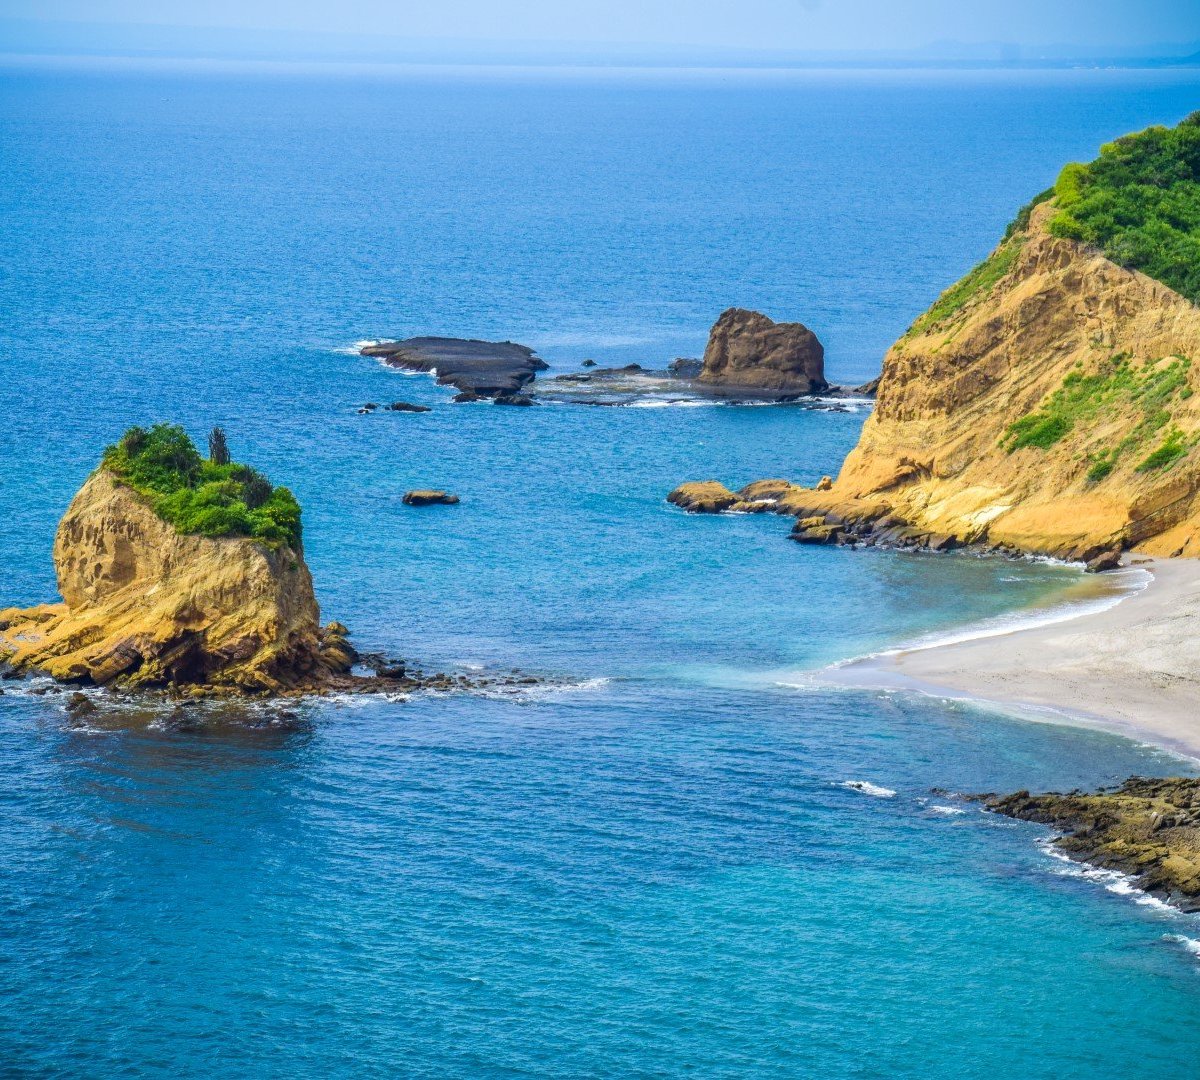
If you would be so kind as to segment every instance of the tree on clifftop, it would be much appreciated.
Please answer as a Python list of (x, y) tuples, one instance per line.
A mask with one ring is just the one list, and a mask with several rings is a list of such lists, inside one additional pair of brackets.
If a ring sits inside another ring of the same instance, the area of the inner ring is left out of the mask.
[(224, 431), (219, 427), (214, 427), (209, 436), (209, 461), (216, 465), (228, 465), (231, 460)]

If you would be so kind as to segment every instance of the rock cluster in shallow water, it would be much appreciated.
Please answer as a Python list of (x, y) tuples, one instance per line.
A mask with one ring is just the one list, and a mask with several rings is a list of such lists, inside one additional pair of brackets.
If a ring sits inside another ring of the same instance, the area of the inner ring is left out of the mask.
[(1033, 795), (1026, 791), (986, 799), (986, 806), (993, 811), (1014, 818), (1046, 824), (1066, 832), (1053, 842), (1060, 850), (1081, 862), (1131, 875), (1137, 887), (1186, 911), (1200, 911), (1200, 778), (1149, 778), (1133, 777), (1114, 790)]

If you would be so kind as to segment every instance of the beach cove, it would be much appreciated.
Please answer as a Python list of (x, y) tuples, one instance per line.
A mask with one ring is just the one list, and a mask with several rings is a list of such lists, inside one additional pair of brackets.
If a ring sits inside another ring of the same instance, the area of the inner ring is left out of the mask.
[[(558, 375), (699, 356), (718, 313), (737, 304), (817, 331), (831, 382), (856, 387), (878, 374), (881, 355), (944, 287), (986, 255), (1017, 206), (1114, 134), (1195, 109), (1200, 83), (1189, 71), (661, 73), (180, 70), (150, 62), (116, 73), (99, 64), (67, 72), (5, 67), (0, 112), (5, 308), (0, 549), (5, 601), (28, 606), (54, 599), (53, 530), (103, 451), (127, 426), (170, 420), (199, 440), (212, 428), (304, 506), (304, 554), (326, 622), (351, 626), (356, 648), (441, 671), (530, 671), (545, 680), (512, 693), (350, 697), (181, 711), (96, 699), (97, 713), (74, 719), (46, 679), (0, 682), (0, 839), (4, 844), (0, 1051), (16, 1073), (247, 1076), (389, 1075), (417, 1060), (424, 1075), (990, 1076), (1180, 1075), (1193, 1066), (1199, 924), (1044, 851), (1045, 827), (990, 815), (951, 793), (1086, 788), (1194, 768), (1144, 735), (1025, 720), (970, 700), (787, 681), (791, 674), (1048, 610), (1102, 580), (1050, 561), (801, 546), (772, 515), (689, 516), (663, 499), (683, 478), (715, 476), (734, 486), (777, 475), (815, 486), (857, 444), (866, 412), (655, 401), (653, 407), (450, 405), (451, 389), (361, 355), (361, 342), (435, 335), (527, 343)], [(1111, 609), (1103, 636), (1167, 623), (1154, 586)], [(459, 503), (411, 507), (405, 493), (453, 491)], [(402, 399), (429, 412), (358, 411)], [(1044, 628), (1047, 635), (1082, 634), (1082, 621)]]
[(1180, 752), (1192, 758), (1200, 756), (1200, 679), (1200, 646), (1191, 630), (1200, 614), (1200, 562), (1193, 560), (1135, 560), (1152, 578), (1142, 587), (1102, 610), (1073, 615), (1069, 609), (1055, 622), (946, 644), (902, 650), (839, 667), (833, 675), (838, 681), (861, 686), (882, 685), (928, 693), (957, 692), (969, 698), (1017, 708), (1051, 722), (1083, 722)]

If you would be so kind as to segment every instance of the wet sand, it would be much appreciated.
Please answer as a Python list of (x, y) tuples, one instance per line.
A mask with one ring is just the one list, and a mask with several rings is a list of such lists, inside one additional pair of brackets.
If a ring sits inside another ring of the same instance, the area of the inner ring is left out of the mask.
[(1200, 756), (1200, 560), (1149, 560), (1143, 566), (1155, 576), (1147, 587), (1110, 608), (1049, 625), (945, 645), (899, 652), (852, 663), (828, 673), (841, 684), (898, 688), (997, 703), (1042, 719), (1090, 724), (1194, 756)]

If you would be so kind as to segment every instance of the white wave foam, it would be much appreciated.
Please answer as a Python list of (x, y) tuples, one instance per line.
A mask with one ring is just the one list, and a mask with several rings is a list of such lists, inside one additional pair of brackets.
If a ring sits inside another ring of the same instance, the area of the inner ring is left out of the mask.
[(898, 792), (892, 789), (874, 784), (870, 782), (858, 780), (843, 781), (839, 786), (878, 798), (894, 798)]
[(1023, 631), (1048, 627), (1111, 609), (1127, 598), (1144, 590), (1153, 581), (1153, 573), (1133, 567), (1104, 575), (1108, 580), (1120, 582), (1120, 587), (1105, 595), (1079, 600), (1063, 600), (1038, 609), (1025, 609), (1000, 615), (950, 631), (939, 631), (922, 636), (909, 643), (836, 662), (829, 668), (838, 669), (866, 661), (1007, 635)]
[(1122, 872), (1093, 866), (1075, 860), (1054, 846), (1051, 838), (1044, 838), (1037, 843), (1040, 850), (1061, 865), (1051, 871), (1061, 876), (1081, 879), (1101, 886), (1107, 891), (1117, 895), (1132, 898), (1137, 904), (1165, 914), (1176, 915), (1180, 914), (1175, 908), (1158, 898), (1146, 893), (1137, 887), (1133, 877)]
[(364, 339), (345, 346), (335, 347), (330, 350), (332, 353), (343, 355), (359, 355), (362, 349), (382, 343), (382, 339)]
[(873, 406), (874, 400), (870, 398), (842, 397), (813, 397), (800, 399), (797, 403), (804, 405), (812, 404), (819, 405), (830, 405), (843, 406), (857, 412), (864, 408), (869, 408)]
[(1194, 939), (1181, 934), (1164, 934), (1161, 940), (1172, 942), (1179, 945), (1186, 951), (1195, 957), (1200, 958), (1200, 940)]
[(417, 370), (400, 367), (386, 363), (384, 359), (380, 358), (380, 364), (388, 371), (394, 374), (409, 377), (417, 377), (428, 376), (436, 380), (438, 373), (436, 368), (432, 368), (428, 370)]
[(949, 816), (954, 816), (963, 815), (967, 812), (963, 808), (945, 805), (933, 804), (928, 807), (929, 812)]
[(671, 400), (653, 399), (640, 399), (623, 404), (621, 407), (646, 409), (651, 408), (694, 408), (719, 406), (725, 403), (717, 401), (682, 399)]

